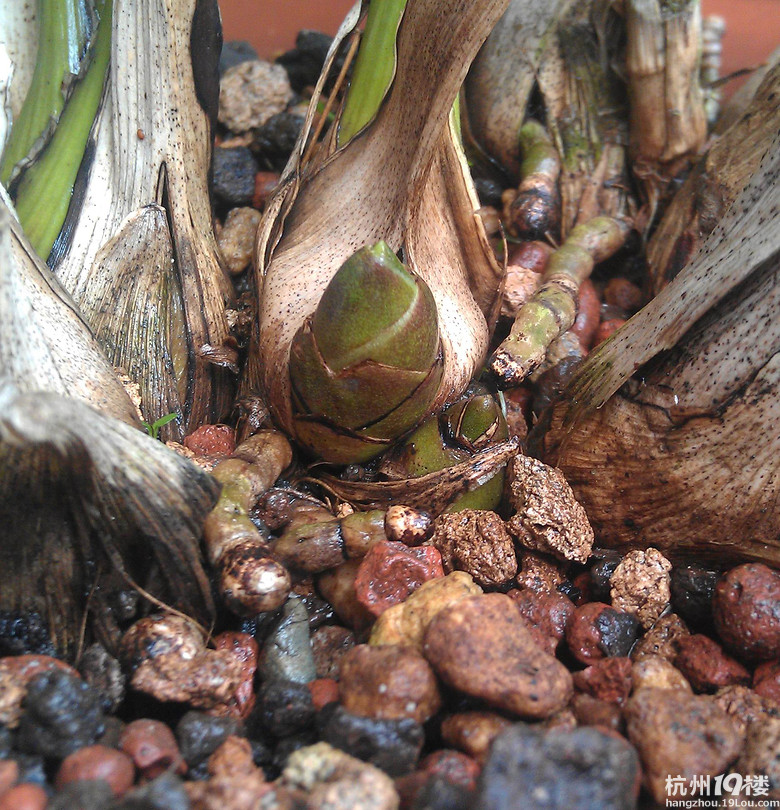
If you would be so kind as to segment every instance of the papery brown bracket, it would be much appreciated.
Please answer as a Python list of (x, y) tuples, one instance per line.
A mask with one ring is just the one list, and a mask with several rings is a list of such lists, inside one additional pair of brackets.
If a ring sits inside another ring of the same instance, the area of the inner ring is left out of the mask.
[(458, 497), (479, 487), (494, 477), (519, 452), (520, 440), (514, 437), (508, 441), (496, 444), (478, 452), (468, 461), (419, 477), (400, 480), (373, 482), (348, 482), (329, 475), (319, 475), (318, 480), (339, 497), (360, 508), (384, 508), (393, 504), (402, 504), (425, 510), (434, 515), (440, 514)]

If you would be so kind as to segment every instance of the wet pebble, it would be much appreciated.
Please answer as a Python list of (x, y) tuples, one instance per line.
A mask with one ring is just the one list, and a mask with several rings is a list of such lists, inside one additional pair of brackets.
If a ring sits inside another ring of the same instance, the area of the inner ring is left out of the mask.
[(103, 781), (107, 783), (115, 796), (121, 796), (130, 789), (135, 779), (135, 771), (133, 760), (123, 752), (100, 745), (95, 745), (82, 748), (67, 756), (62, 762), (57, 772), (55, 786), (59, 790), (69, 783), (80, 781)]
[(355, 581), (362, 559), (350, 559), (333, 569), (324, 572), (317, 577), (317, 586), (320, 593), (333, 608), (336, 614), (342, 622), (358, 633), (368, 629), (374, 621), (375, 617), (358, 599), (355, 588)]
[(119, 748), (130, 757), (141, 776), (148, 781), (169, 770), (184, 774), (187, 768), (174, 735), (170, 728), (164, 722), (148, 719), (140, 719), (131, 722), (123, 730), (119, 740)]
[(465, 753), (479, 763), (484, 763), (492, 743), (500, 732), (512, 725), (510, 720), (494, 712), (482, 711), (466, 711), (455, 713), (443, 719), (441, 726), (441, 733), (442, 739), (445, 744)]
[(633, 694), (627, 704), (625, 713), (629, 738), (639, 752), (643, 765), (645, 781), (655, 800), (663, 805), (667, 798), (666, 781), (667, 775), (682, 776), (687, 784), (695, 776), (715, 775), (724, 771), (740, 751), (742, 736), (732, 720), (712, 697), (704, 695), (690, 695), (680, 690), (658, 689), (643, 689)]
[(378, 646), (360, 645), (351, 650), (343, 659), (339, 684), (340, 703), (348, 711), (359, 716), (388, 719), (409, 718), (423, 724), (440, 709), (441, 699), (435, 675), (425, 658), (412, 648), (389, 645)]
[(519, 722), (505, 731), (495, 740), (481, 777), (477, 807), (481, 810), (509, 810), (518, 806), (518, 798), (522, 796), (522, 808), (529, 810), (559, 808), (598, 808), (602, 810), (629, 810), (635, 807), (639, 790), (640, 769), (636, 752), (628, 742), (617, 735), (605, 733), (597, 728), (581, 728), (570, 731), (552, 730), (546, 732)]
[(780, 573), (763, 564), (749, 563), (732, 568), (716, 585), (713, 606), (713, 611), (716, 629), (724, 643), (739, 656), (752, 660), (762, 661), (780, 658)]
[(514, 589), (510, 590), (507, 595), (513, 599), (522, 617), (532, 626), (537, 628), (548, 641), (547, 649), (554, 653), (564, 639), (566, 627), (575, 610), (575, 606), (571, 600), (558, 591), (537, 592), (527, 588), (522, 590)]
[(283, 607), (278, 624), (265, 642), (261, 656), (260, 673), (264, 681), (282, 680), (305, 684), (317, 677), (315, 662), (312, 653), (307, 610), (302, 601), (297, 596), (290, 596)]
[(226, 70), (220, 81), (219, 120), (226, 128), (235, 133), (243, 133), (260, 127), (274, 115), (284, 110), (294, 97), (287, 73), (282, 66), (260, 60), (251, 60), (242, 62)]
[(620, 611), (604, 603), (590, 602), (575, 609), (566, 628), (566, 641), (571, 652), (580, 662), (588, 664), (605, 657), (622, 657), (628, 655), (638, 634), (638, 621), (633, 614)]
[(589, 349), (592, 345), (595, 334), (600, 322), (600, 300), (591, 279), (586, 279), (580, 284), (577, 314), (571, 329), (577, 336), (585, 349)]
[(212, 167), (213, 174), (212, 187), (215, 197), (223, 204), (234, 207), (251, 205), (255, 191), (255, 175), (257, 171), (257, 166), (254, 158), (248, 147), (240, 146), (216, 147), (213, 152)]
[(679, 643), (679, 651), (673, 662), (697, 692), (712, 692), (721, 687), (731, 685), (746, 685), (751, 683), (751, 675), (745, 667), (732, 657), (726, 654), (718, 643), (703, 634), (694, 634), (681, 639)]
[(416, 546), (421, 544), (431, 537), (434, 530), (434, 521), (431, 515), (426, 511), (403, 505), (394, 504), (388, 507), (385, 513), (384, 528), (388, 540), (395, 542), (401, 542), (409, 546)]
[(437, 518), (431, 543), (440, 551), (445, 573), (449, 573), (455, 570), (462, 570), (469, 573), (477, 584), (484, 588), (501, 588), (507, 586), (515, 577), (518, 565), (513, 542), (500, 516), (493, 511), (465, 509), (454, 513), (446, 513)]
[(185, 761), (190, 767), (194, 767), (207, 759), (229, 735), (239, 733), (239, 724), (236, 719), (225, 717), (214, 717), (198, 711), (189, 711), (182, 716), (176, 727), (176, 737), (180, 751)]
[(53, 758), (63, 758), (75, 751), (95, 742), (104, 729), (104, 718), (100, 693), (79, 678), (59, 668), (36, 676), (29, 682), (24, 702), (24, 713), (20, 720), (17, 743), (21, 750)]
[(612, 657), (599, 660), (583, 670), (573, 673), (574, 688), (606, 702), (621, 705), (627, 700), (632, 688), (632, 663), (629, 657)]
[(358, 600), (375, 616), (379, 616), (390, 607), (402, 602), (425, 582), (444, 576), (441, 554), (432, 546), (409, 547), (400, 542), (380, 541), (371, 547), (361, 562), (355, 580), (355, 588)]
[(424, 739), (422, 725), (408, 718), (394, 719), (382, 719), (362, 717), (352, 714), (339, 705), (331, 704), (322, 709), (318, 718), (318, 728), (322, 740), (361, 760), (371, 763), (391, 776), (400, 776), (413, 770), (418, 760)]
[[(226, 424), (203, 424), (183, 439), (184, 446), (193, 451), (196, 455), (221, 460), (230, 456), (235, 449), (236, 443), (235, 430)], [(237, 212), (245, 209), (234, 209), (228, 217), (228, 221)]]
[(652, 626), (666, 609), (671, 599), (670, 580), (671, 563), (661, 552), (653, 548), (642, 550), (637, 549), (628, 552), (616, 567), (610, 579), (610, 589), (611, 603), (616, 609), (636, 615), (642, 627), (646, 629)]
[(546, 718), (564, 706), (572, 695), (572, 680), (567, 668), (536, 644), (531, 633), (524, 624), (512, 599), (505, 595), (494, 593), (469, 598), (438, 614), (426, 630), (423, 653), (443, 681), (463, 693), (482, 700), (495, 707), (528, 718)]
[(622, 554), (614, 550), (608, 549), (594, 550), (592, 557), (597, 559), (588, 571), (589, 576), (588, 589), (589, 601), (609, 602), (610, 596), (610, 579), (623, 558)]
[(709, 625), (712, 619), (712, 602), (718, 575), (715, 571), (709, 570), (696, 565), (675, 566), (671, 573), (671, 582), (672, 608), (686, 623), (690, 627), (701, 628)]
[(325, 625), (314, 631), (311, 637), (311, 644), (318, 678), (333, 678), (338, 679), (343, 658), (356, 644), (355, 634), (348, 629), (337, 625)]

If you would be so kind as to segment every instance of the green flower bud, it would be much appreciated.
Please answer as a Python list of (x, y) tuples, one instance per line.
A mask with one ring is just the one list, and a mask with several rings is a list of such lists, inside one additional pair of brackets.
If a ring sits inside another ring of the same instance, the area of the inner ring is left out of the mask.
[(298, 441), (319, 457), (335, 463), (362, 462), (382, 452), (417, 423), (429, 409), (437, 391), (442, 370), (435, 300), (424, 281), (412, 275), (383, 241), (359, 250), (341, 266), (324, 292), (317, 309), (296, 334), (292, 344), (290, 362), (295, 428)]

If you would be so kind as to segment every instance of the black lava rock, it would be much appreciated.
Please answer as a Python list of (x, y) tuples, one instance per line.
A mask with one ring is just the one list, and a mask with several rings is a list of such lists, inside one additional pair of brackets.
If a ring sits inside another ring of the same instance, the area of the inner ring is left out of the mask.
[(14, 754), (13, 758), (16, 762), (19, 770), (18, 783), (31, 783), (42, 786), (46, 786), (47, 781), (47, 777), (44, 759), (41, 755), (25, 754)]
[(707, 627), (712, 621), (712, 601), (715, 588), (718, 578), (718, 573), (695, 565), (675, 566), (671, 573), (671, 584), (672, 608), (686, 623), (689, 627), (698, 628)]
[(639, 764), (637, 752), (625, 739), (606, 734), (594, 728), (578, 728), (572, 731), (552, 730), (546, 733), (526, 724), (518, 723), (500, 734), (494, 742), (480, 778), (476, 807), (480, 810), (512, 810), (520, 806), (526, 810), (558, 810), (562, 808), (576, 808), (580, 810), (630, 810), (636, 807), (639, 782)]
[(11, 731), (4, 725), (0, 723), (0, 759), (4, 759), (9, 757), (13, 744), (13, 736)]
[(24, 702), (24, 713), (21, 718), (16, 742), (20, 750), (41, 755), (45, 757), (61, 759), (79, 749), (94, 743), (104, 730), (104, 719), (101, 694), (81, 679), (61, 670), (51, 670), (35, 677), (30, 682)]
[(277, 737), (285, 737), (299, 732), (312, 725), (315, 717), (315, 711), (310, 691), (307, 685), (289, 681), (273, 681), (263, 685), (253, 716), (254, 723), (250, 723), (250, 727), (255, 727), (262, 732), (269, 732)]
[(594, 550), (592, 556), (599, 558), (590, 569), (589, 573), (591, 592), (590, 597), (593, 601), (610, 602), (610, 580), (612, 575), (622, 559), (622, 555), (618, 551), (607, 549)]
[(212, 186), (215, 197), (221, 202), (230, 206), (241, 206), (250, 204), (253, 198), (255, 186), (256, 162), (249, 148), (242, 146), (234, 147), (218, 147), (214, 149), (212, 167), (213, 171)]
[(14, 611), (0, 610), (0, 657), (27, 654), (33, 654), (55, 656), (56, 650), (51, 640), (48, 625), (42, 617), (36, 612), (19, 613)]
[(410, 718), (394, 719), (381, 719), (361, 717), (348, 712), (335, 702), (322, 709), (318, 717), (318, 726), (321, 739), (355, 757), (378, 767), (394, 778), (412, 772), (417, 762), (424, 740), (424, 733), (421, 725)]
[(333, 38), (321, 32), (309, 30), (301, 30), (297, 35), (295, 48), (279, 56), (276, 61), (286, 69), (292, 88), (297, 92), (301, 92), (305, 87), (314, 85), (319, 77), (329, 48)]
[(502, 204), (502, 194), (504, 189), (504, 185), (496, 179), (491, 177), (477, 175), (474, 178), (474, 185), (481, 203), (485, 205), (493, 206), (501, 210)]
[(600, 634), (600, 640), (598, 646), (607, 657), (627, 657), (638, 635), (639, 623), (636, 617), (632, 614), (615, 610), (611, 608), (606, 608), (595, 619), (594, 623)]
[(197, 711), (189, 711), (181, 717), (176, 727), (175, 733), (182, 756), (189, 767), (194, 767), (208, 758), (222, 743), (229, 735), (242, 735), (242, 731), (237, 720), (230, 718), (216, 717)]
[(466, 789), (463, 786), (450, 781), (441, 775), (435, 775), (428, 780), (417, 793), (412, 804), (412, 810), (470, 810), (474, 805), (474, 792)]
[(263, 768), (267, 779), (274, 779), (278, 777), (286, 765), (289, 757), (293, 752), (301, 748), (312, 745), (318, 741), (318, 736), (316, 730), (310, 728), (292, 735), (287, 736), (279, 740), (274, 748), (273, 755), (271, 762)]
[(100, 693), (104, 711), (109, 712), (115, 711), (119, 706), (124, 698), (126, 689), (126, 677), (122, 671), (119, 661), (108, 653), (102, 645), (96, 643), (89, 646), (85, 651), (79, 663), (79, 671), (83, 678), (88, 683)]
[(304, 117), (290, 112), (281, 112), (274, 115), (254, 132), (254, 146), (259, 152), (260, 164), (265, 168), (272, 171), (281, 172), (284, 168), (294, 147), (304, 123)]
[(113, 792), (107, 782), (100, 780), (93, 781), (78, 781), (67, 784), (62, 790), (55, 794), (46, 806), (47, 810), (106, 810), (106, 808), (113, 808)]
[(191, 804), (182, 782), (179, 778), (171, 774), (166, 773), (148, 783), (129, 792), (118, 802), (112, 806), (112, 810), (190, 810)]
[(241, 40), (227, 41), (223, 43), (220, 55), (219, 64), (219, 72), (220, 78), (230, 68), (243, 62), (256, 60), (260, 57), (257, 52), (249, 42)]

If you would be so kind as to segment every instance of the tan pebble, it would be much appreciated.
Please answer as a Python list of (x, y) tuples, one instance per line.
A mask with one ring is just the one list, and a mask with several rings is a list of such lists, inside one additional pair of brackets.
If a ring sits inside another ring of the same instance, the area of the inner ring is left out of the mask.
[(437, 518), (431, 543), (440, 551), (445, 572), (449, 573), (455, 570), (462, 570), (469, 573), (477, 584), (484, 588), (500, 588), (506, 586), (516, 575), (518, 566), (513, 542), (500, 516), (492, 511), (466, 509), (453, 513), (446, 513)]
[(420, 723), (424, 723), (437, 712), (441, 704), (437, 681), (429, 664), (416, 650), (392, 645), (375, 646), (359, 645), (346, 654), (342, 662), (339, 690), (341, 704), (347, 711), (360, 716), (387, 719), (410, 718)]
[(666, 658), (660, 655), (647, 654), (635, 660), (632, 672), (632, 687), (634, 691), (644, 688), (671, 689), (679, 689), (692, 694), (691, 686), (682, 673)]
[(69, 783), (79, 781), (106, 781), (115, 796), (121, 796), (132, 786), (135, 778), (135, 770), (132, 759), (123, 752), (100, 745), (94, 745), (82, 748), (69, 755), (63, 760), (57, 773), (55, 783), (58, 790), (63, 789)]
[(246, 270), (250, 263), (252, 258), (257, 230), (261, 217), (261, 213), (253, 207), (239, 207), (231, 210), (226, 217), (223, 227), (217, 239), (220, 251), (230, 275), (237, 275)]
[(355, 589), (355, 580), (361, 562), (360, 558), (347, 561), (333, 569), (321, 573), (317, 579), (317, 587), (323, 598), (331, 605), (338, 616), (343, 622), (357, 632), (361, 632), (371, 626), (375, 617), (358, 601)]
[(500, 732), (512, 725), (511, 721), (500, 715), (485, 711), (473, 711), (454, 714), (443, 720), (441, 728), (442, 739), (447, 745), (462, 751), (472, 757), (478, 762), (483, 764), (488, 755), (491, 744)]
[(711, 696), (690, 695), (680, 690), (656, 689), (641, 689), (630, 698), (625, 709), (628, 735), (640, 754), (646, 783), (655, 800), (663, 805), (668, 797), (666, 781), (668, 774), (681, 775), (687, 785), (694, 777), (713, 776), (723, 772), (740, 752), (742, 737), (733, 721)]
[(780, 799), (780, 758), (777, 753), (780, 749), (780, 718), (765, 716), (748, 725), (744, 747), (739, 759), (733, 769), (741, 774), (769, 778), (765, 781), (770, 791), (765, 795), (770, 799)]
[(632, 650), (631, 656), (634, 661), (638, 661), (649, 655), (658, 655), (672, 662), (675, 658), (679, 650), (679, 643), (680, 639), (689, 635), (689, 631), (681, 618), (676, 614), (671, 613), (663, 616), (653, 625), (637, 643)]
[(370, 645), (393, 644), (400, 644), (422, 649), (424, 634), (429, 624), (440, 611), (450, 607), (471, 596), (482, 593), (481, 589), (466, 572), (454, 572), (424, 584), (403, 603), (390, 608), (382, 614), (373, 626), (369, 641)]
[(573, 689), (571, 675), (561, 663), (537, 645), (531, 633), (524, 624), (512, 600), (504, 594), (492, 593), (469, 598), (438, 614), (430, 624), (425, 634), (423, 653), (443, 681), (457, 690), (482, 700), (495, 707), (528, 719), (544, 719), (564, 707), (571, 696)]
[(250, 60), (229, 68), (222, 77), (220, 83), (219, 112), (219, 121), (234, 133), (243, 133), (261, 126), (274, 115), (285, 110), (293, 95), (286, 70), (282, 66), (259, 60)]
[(649, 548), (645, 550), (633, 550), (627, 553), (618, 565), (610, 578), (610, 592), (612, 605), (617, 609), (635, 614), (644, 628), (650, 628), (667, 608), (671, 599), (670, 580), (671, 562), (657, 549)]
[(0, 797), (0, 810), (44, 810), (48, 802), (48, 797), (44, 789), (37, 784), (27, 783), (22, 783), (13, 787)]
[(766, 718), (780, 716), (780, 708), (774, 701), (765, 698), (749, 687), (740, 685), (733, 685), (723, 687), (717, 691), (713, 697), (714, 701), (728, 714), (735, 723), (740, 731), (744, 735), (750, 725)]
[(605, 701), (585, 693), (579, 693), (574, 696), (571, 704), (578, 726), (597, 726), (621, 733), (624, 726), (621, 709), (617, 704)]
[(419, 545), (431, 537), (434, 527), (433, 519), (428, 512), (404, 505), (391, 505), (386, 509), (384, 524), (385, 533), (389, 541), (401, 542), (409, 546)]
[(213, 777), (238, 777), (256, 774), (259, 770), (253, 761), (252, 747), (248, 739), (230, 734), (215, 751), (209, 757), (207, 766), (209, 774)]

